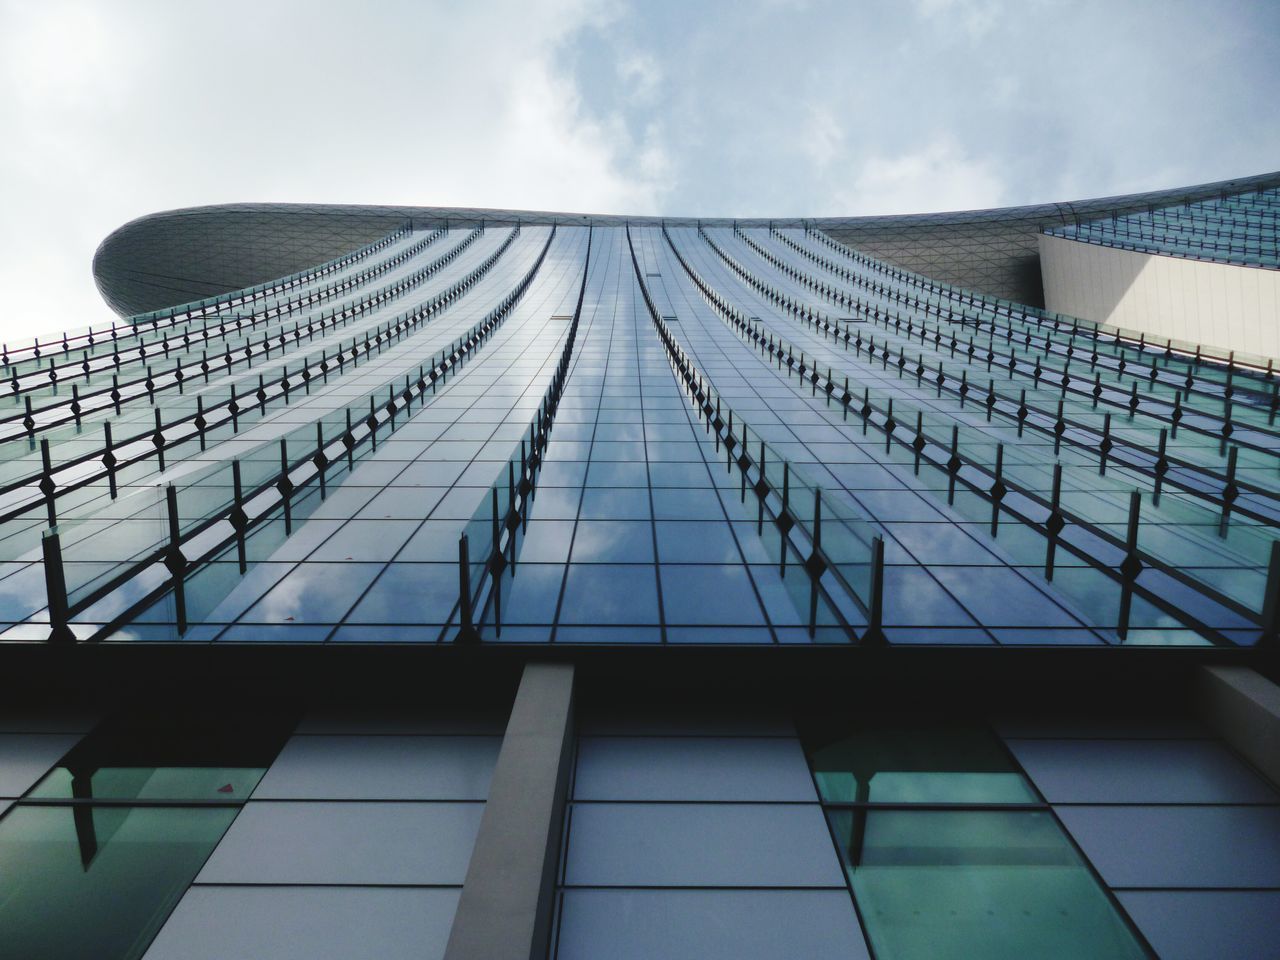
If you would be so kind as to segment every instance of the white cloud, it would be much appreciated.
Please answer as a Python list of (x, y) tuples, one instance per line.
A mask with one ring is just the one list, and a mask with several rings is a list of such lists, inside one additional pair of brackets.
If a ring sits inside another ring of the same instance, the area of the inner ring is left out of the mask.
[(618, 60), (617, 71), (627, 90), (628, 98), (634, 102), (644, 104), (651, 103), (655, 100), (663, 79), (663, 71), (653, 56), (646, 53), (632, 53)]
[(920, 19), (938, 22), (940, 26), (959, 25), (973, 42), (980, 40), (990, 33), (1005, 13), (999, 0), (913, 0), (916, 13)]
[[(646, 126), (643, 139), (635, 156), (636, 167), (644, 179), (654, 183), (665, 183), (669, 181), (673, 165), (672, 159), (665, 146), (665, 139), (661, 125), (655, 122)], [(660, 212), (656, 207), (649, 212)]]
[[(0, 288), (0, 340), (108, 320), (89, 275), (92, 252), (106, 233), (133, 217), (173, 207), (244, 200), (534, 207), (596, 212), (745, 215), (894, 213), (1076, 198), (1240, 175), (1269, 167), (1280, 150), (1280, 112), (1269, 93), (1280, 83), (1280, 5), (1084, 4), (1054, 0), (913, 0), (912, 4), (621, 0), (386, 0), (357, 9), (339, 0), (110, 0), (0, 0)], [(1089, 49), (1088, 71), (1046, 67), (1043, 50)], [(1166, 54), (1186, 49), (1187, 64)]]
[[(607, 27), (617, 10), (605, 0), (499, 0), (462, 6), (443, 1), (372, 5), (358, 18), (341, 2), (258, 6), (236, 0), (213, 9), (135, 0), (102, 6), (72, 0), (0, 1), (0, 127), (8, 133), (0, 165), (0, 287), (6, 291), (0, 338), (9, 342), (112, 319), (91, 283), (91, 254), (105, 234), (135, 216), (175, 207), (234, 201), (342, 202), (540, 208), (605, 212), (656, 211), (668, 160), (655, 129), (637, 143), (612, 116), (587, 116), (563, 52), (582, 29)], [(638, 60), (628, 68), (641, 86), (659, 83), (658, 65)]]
[(941, 137), (921, 149), (890, 157), (871, 156), (861, 166), (848, 189), (836, 192), (833, 213), (852, 215), (895, 214), (971, 209), (999, 206), (1004, 202), (1003, 178), (991, 162), (970, 156), (953, 140)]
[(115, 40), (112, 22), (103, 9), (86, 2), (40, 4), (11, 2), (0, 5), (5, 28), (2, 41), (3, 59), (0, 68), (3, 72), (6, 96), (24, 107), (56, 110), (76, 107), (101, 94), (102, 85), (110, 85), (117, 76), (113, 46)]
[(814, 104), (807, 111), (806, 122), (800, 134), (800, 142), (803, 151), (812, 163), (819, 168), (826, 168), (846, 153), (845, 131), (829, 107)]

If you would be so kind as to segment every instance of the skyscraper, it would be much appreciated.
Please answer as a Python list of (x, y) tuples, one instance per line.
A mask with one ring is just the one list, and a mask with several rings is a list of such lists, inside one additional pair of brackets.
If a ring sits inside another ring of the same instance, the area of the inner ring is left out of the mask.
[(0, 957), (879, 957), (1267, 957), (1280, 904), (1280, 697), (1274, 684), (1280, 578), (1277, 389), (1277, 249), (1280, 174), (1161, 193), (957, 215), (792, 220), (666, 219), (481, 210), (265, 205), (178, 210), (129, 223), (104, 241), (94, 262), (99, 289), (125, 320), (5, 349), (3, 637), (10, 697), (0, 728)]

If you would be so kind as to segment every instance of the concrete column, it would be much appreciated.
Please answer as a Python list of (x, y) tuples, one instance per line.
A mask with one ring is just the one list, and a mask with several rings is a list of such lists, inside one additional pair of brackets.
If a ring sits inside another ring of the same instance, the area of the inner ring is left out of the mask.
[(545, 960), (553, 917), (555, 884), (572, 746), (572, 703), (574, 669), (572, 664), (529, 663), (525, 667), (489, 789), (488, 797), (446, 950), (445, 960)]
[(1239, 666), (1214, 666), (1199, 668), (1195, 686), (1195, 699), (1197, 711), (1206, 724), (1275, 784), (1280, 787), (1280, 687), (1250, 668)]

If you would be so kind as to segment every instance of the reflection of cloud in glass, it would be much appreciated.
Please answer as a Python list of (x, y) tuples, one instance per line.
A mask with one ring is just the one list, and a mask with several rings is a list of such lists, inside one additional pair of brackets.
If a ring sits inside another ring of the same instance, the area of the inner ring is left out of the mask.
[(745, 568), (741, 566), (719, 565), (698, 565), (685, 567), (665, 566), (662, 571), (663, 598), (667, 622), (671, 624), (732, 624), (745, 625), (764, 624), (764, 618)]
[(565, 622), (606, 624), (613, 623), (645, 624), (658, 622), (657, 595), (653, 567), (645, 565), (570, 565), (561, 617)]
[[(231, 622), (256, 601), (269, 589), (279, 581), (290, 568), (289, 564), (264, 563), (250, 567), (246, 574), (240, 577), (237, 566), (232, 568), (237, 580), (228, 594), (204, 619), (213, 623)], [(189, 581), (188, 590), (192, 589)]]
[(21, 570), (21, 564), (13, 563), (0, 565), (0, 571), (8, 572), (7, 568), (18, 571), (0, 580), (0, 620), (22, 621), (46, 606), (46, 595), (42, 568), (38, 563)]
[(266, 622), (333, 623), (343, 616), (382, 568), (377, 564), (332, 564), (310, 563), (295, 568), (244, 616), (245, 620)]
[(581, 520), (574, 535), (571, 559), (575, 562), (622, 562), (641, 563), (653, 560), (652, 532), (651, 525), (643, 521), (599, 521)]
[(350, 622), (367, 623), (445, 623), (459, 595), (458, 567), (456, 563), (391, 563), (386, 568), (349, 616)]

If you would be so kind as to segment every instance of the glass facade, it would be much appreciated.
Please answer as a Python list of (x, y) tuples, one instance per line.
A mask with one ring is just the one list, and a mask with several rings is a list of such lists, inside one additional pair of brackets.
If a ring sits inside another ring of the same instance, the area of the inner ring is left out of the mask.
[(1130, 250), (1247, 266), (1280, 269), (1280, 248), (1277, 244), (1280, 189), (1273, 187), (1243, 193), (1159, 207), (1045, 230), (1051, 235)]
[(1276, 378), (1269, 367), (1212, 363), (1182, 347), (1160, 346), (984, 298), (887, 267), (805, 228), (555, 225), (402, 230), (350, 256), (286, 280), (68, 345), (7, 357), (12, 382), (3, 591), (7, 639), (362, 642), (813, 643), (964, 645), (1252, 645), (1275, 630), (1267, 599), (1276, 593)]
[[(366, 208), (342, 228), (321, 209), (298, 211), (273, 258), (259, 253), (284, 210), (239, 208), (165, 215), (179, 260), (249, 216), (243, 247), (218, 255), (251, 286), (0, 351), (0, 650), (39, 698), (94, 706), (100, 720), (54, 724), (0, 713), (0, 957), (465, 956), (451, 940), (504, 878), (537, 875), (536, 924), (529, 941), (553, 957), (824, 958), (1266, 956), (1258, 931), (1276, 904), (1280, 800), (1266, 778), (1187, 716), (1188, 672), (1202, 664), (1273, 665), (1280, 604), (1280, 384), (1272, 362), (1104, 328), (920, 274), (841, 242), (837, 222), (658, 219)], [(1275, 243), (1270, 180), (1151, 213), (1134, 197), (1075, 230), (1106, 243), (1160, 222), (1159, 244), (1220, 259)], [(103, 246), (103, 285), (121, 305), (155, 297), (121, 272), (164, 238), (143, 221)], [(577, 669), (582, 711), (521, 705), (526, 662)], [(1095, 704), (1182, 709), (1134, 723), (1091, 716)], [(549, 736), (541, 779), (526, 776), (532, 735)], [(510, 871), (484, 867), (496, 834), (510, 839)], [(1197, 942), (1188, 917), (1228, 918)], [(1008, 213), (1009, 230), (1044, 226), (1027, 209)], [(936, 226), (1004, 222), (991, 210)], [(548, 782), (546, 804), (520, 790)]]

